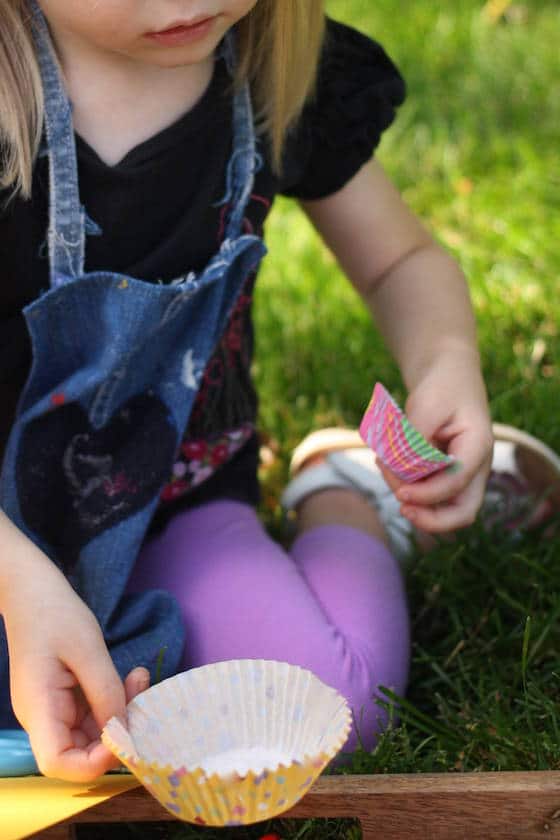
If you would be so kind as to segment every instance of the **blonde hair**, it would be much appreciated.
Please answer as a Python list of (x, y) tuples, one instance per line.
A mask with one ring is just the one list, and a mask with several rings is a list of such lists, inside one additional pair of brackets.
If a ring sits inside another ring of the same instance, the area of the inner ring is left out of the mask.
[(43, 118), (43, 95), (40, 75), (31, 36), (30, 19), (24, 0), (0, 0), (0, 186), (20, 192), (27, 198), (31, 191), (32, 168), (40, 140)]
[(306, 101), (313, 92), (325, 27), (324, 0), (258, 0), (252, 11), (238, 24), (240, 60), (238, 75), (240, 81), (247, 79), (251, 86), (257, 117), (261, 128), (268, 134), (271, 144), (273, 165), (276, 170), (280, 169), (283, 144), (287, 132), (297, 119)]
[[(237, 24), (239, 61), (237, 84), (248, 80), (251, 86), (258, 126), (269, 137), (273, 167), (280, 171), (283, 145), (288, 130), (296, 121), (307, 99), (312, 95), (324, 32), (324, 0), (257, 0), (256, 7)], [(28, 198), (31, 194), (32, 170), (40, 141), (43, 123), (43, 96), (41, 80), (31, 33), (31, 17), (25, 0), (0, 0), (0, 186)]]

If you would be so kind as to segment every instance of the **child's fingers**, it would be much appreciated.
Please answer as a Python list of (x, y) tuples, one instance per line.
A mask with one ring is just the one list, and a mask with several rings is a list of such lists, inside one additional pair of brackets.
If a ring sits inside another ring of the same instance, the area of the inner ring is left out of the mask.
[(126, 702), (127, 704), (139, 694), (147, 689), (150, 683), (150, 674), (147, 668), (140, 666), (133, 669), (127, 676), (124, 683)]
[(31, 744), (40, 770), (45, 776), (73, 782), (91, 782), (110, 770), (118, 767), (119, 763), (114, 756), (99, 739), (78, 747), (71, 746), (56, 750), (56, 738), (51, 745), (38, 746), (30, 735)]
[(469, 521), (464, 521), (463, 517), (459, 516), (455, 505), (449, 504), (448, 505), (439, 507), (424, 507), (426, 508), (402, 506), (401, 510), (402, 514), (419, 530), (432, 534), (443, 534), (452, 532), (468, 525)]
[(391, 490), (396, 494), (399, 488), (407, 486), (398, 476), (386, 467), (376, 455), (376, 463), (385, 481)]
[(464, 491), (473, 478), (474, 473), (461, 467), (454, 473), (446, 470), (410, 484), (402, 484), (396, 492), (397, 499), (405, 504), (420, 505), (432, 505), (441, 504), (454, 498)]
[(102, 636), (95, 631), (82, 638), (79, 653), (75, 660), (69, 658), (67, 664), (77, 680), (86, 699), (92, 714), (100, 730), (111, 717), (117, 716), (124, 720), (126, 715), (125, 710), (126, 704), (125, 691), (124, 687), (107, 650)]
[(464, 514), (456, 504), (448, 504), (444, 506), (420, 508), (402, 507), (402, 513), (418, 530), (431, 534), (445, 534), (457, 531), (471, 524), (474, 520)]
[(419, 529), (428, 533), (441, 534), (459, 530), (473, 524), (476, 518), (483, 490), (483, 483), (478, 479), (467, 488), (464, 493), (445, 503), (432, 506), (416, 506), (404, 503), (401, 507), (401, 513)]
[(50, 674), (39, 666), (27, 680), (26, 690), (41, 701), (34, 704), (27, 717), (26, 724), (33, 752), (40, 770), (46, 776), (71, 781), (91, 781), (116, 765), (115, 757), (103, 746), (103, 750), (97, 750), (98, 740), (93, 741), (79, 728), (74, 729), (72, 718), (78, 715), (72, 688), (49, 688)]
[[(85, 748), (88, 755), (88, 761), (92, 766), (101, 761), (104, 765), (109, 757), (111, 763), (107, 770), (119, 765), (112, 754), (104, 746), (99, 739), (99, 729), (91, 713), (89, 713), (82, 722), (81, 729), (72, 731), (72, 735), (75, 746)], [(139, 694), (148, 688), (150, 683), (150, 675), (147, 668), (140, 666), (133, 669), (127, 676), (124, 682), (125, 700), (127, 704)]]
[(468, 433), (456, 434), (449, 442), (448, 450), (457, 460), (456, 468), (445, 470), (413, 483), (406, 483), (401, 480), (377, 459), (378, 466), (386, 482), (401, 503), (401, 513), (420, 530), (435, 534), (443, 534), (467, 527), (473, 523), (482, 501), (491, 459), (492, 441), (481, 426), (476, 432), (471, 429)]
[(457, 462), (455, 467), (449, 468), (431, 476), (424, 480), (401, 486), (396, 493), (398, 500), (406, 504), (419, 505), (436, 505), (448, 502), (463, 494), (474, 482), (478, 490), (478, 504), (482, 499), (483, 488), (489, 468), (491, 453), (491, 445), (485, 446), (478, 435), (458, 435), (451, 443), (450, 451), (455, 457)]
[[(412, 483), (405, 483), (378, 461), (379, 468), (386, 482), (401, 504), (401, 513), (418, 527), (427, 530), (427, 519), (431, 524), (430, 530), (435, 526), (434, 517), (427, 517), (419, 512), (425, 508), (446, 503), (458, 496), (464, 489), (463, 482), (440, 473)], [(437, 519), (442, 518), (441, 531), (446, 527), (443, 520), (451, 519), (438, 513)], [(417, 512), (416, 518), (412, 518), (415, 511)], [(420, 522), (416, 521), (420, 516)]]
[(73, 746), (77, 748), (85, 748), (91, 743), (92, 739), (83, 729), (72, 729), (70, 733), (72, 740)]
[(460, 494), (468, 484), (471, 478), (461, 465), (458, 469), (457, 473), (447, 470), (413, 482), (404, 482), (378, 461), (379, 468), (387, 484), (400, 502), (415, 505), (432, 505), (446, 502)]
[[(114, 756), (99, 740), (99, 732), (110, 717), (117, 716), (125, 720), (125, 691), (100, 634), (93, 632), (83, 636), (76, 661), (68, 660), (67, 665), (77, 681), (91, 711), (85, 718), (81, 719), (79, 712), (79, 701), (74, 691), (71, 692), (75, 713), (73, 722), (68, 721), (68, 714), (57, 719), (57, 712), (62, 707), (61, 703), (51, 705), (51, 714), (47, 703), (45, 718), (40, 722), (39, 749), (43, 761), (39, 765), (44, 774), (71, 781), (91, 781), (118, 764)], [(62, 701), (68, 704), (68, 696)], [(54, 689), (53, 694), (62, 689)], [(82, 737), (87, 735), (87, 743)], [(45, 731), (49, 733), (45, 740)]]
[[(105, 768), (101, 772), (118, 766), (118, 762), (110, 752), (104, 747), (99, 738), (100, 730), (92, 714), (89, 710), (81, 722), (79, 729), (73, 729), (70, 733), (74, 747), (82, 749), (87, 757), (87, 768), (93, 768), (99, 765)], [(145, 668), (140, 666), (132, 670), (127, 676), (124, 683), (125, 698), (127, 703), (149, 687), (150, 679), (149, 671)], [(110, 762), (108, 766), (106, 761)]]

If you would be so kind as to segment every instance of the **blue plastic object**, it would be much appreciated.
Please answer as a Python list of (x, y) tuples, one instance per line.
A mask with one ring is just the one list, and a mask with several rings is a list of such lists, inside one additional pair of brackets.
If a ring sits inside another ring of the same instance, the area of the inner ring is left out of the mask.
[(36, 762), (33, 755), (27, 733), (22, 730), (0, 730), (0, 777), (23, 776), (35, 774), (39, 772)]

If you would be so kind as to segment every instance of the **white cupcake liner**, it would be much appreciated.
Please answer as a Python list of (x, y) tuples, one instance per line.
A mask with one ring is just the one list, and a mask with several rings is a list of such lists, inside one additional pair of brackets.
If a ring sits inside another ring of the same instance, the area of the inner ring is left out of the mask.
[(200, 824), (217, 825), (247, 824), (275, 816), (293, 806), (304, 794), (319, 774), (346, 742), (351, 726), (351, 712), (344, 698), (305, 669), (278, 662), (262, 660), (233, 660), (193, 669), (164, 681), (135, 698), (128, 706), (128, 731), (115, 717), (109, 721), (102, 734), (103, 741), (167, 809), (182, 819)]

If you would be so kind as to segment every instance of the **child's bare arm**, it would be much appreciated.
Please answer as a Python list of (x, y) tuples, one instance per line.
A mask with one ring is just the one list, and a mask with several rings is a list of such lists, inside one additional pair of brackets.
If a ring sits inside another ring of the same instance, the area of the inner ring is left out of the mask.
[(475, 322), (465, 279), (457, 264), (430, 236), (407, 207), (379, 165), (375, 163), (363, 168), (342, 190), (326, 199), (304, 203), (304, 209), (336, 256), (351, 281), (368, 305), (400, 367), (410, 395), (405, 408), (412, 422), (425, 436), (454, 454), (463, 466), (462, 471), (442, 473), (411, 486), (394, 485), (405, 514), (421, 529), (439, 533), (462, 527), (471, 522), (481, 502), (491, 457), (492, 435), (476, 342)]
[(146, 686), (144, 669), (138, 669), (129, 675), (125, 690), (111, 660), (95, 617), (74, 591), (56, 566), (0, 511), (0, 610), (5, 622), (10, 659), (10, 683), (12, 703), (19, 721), (28, 733), (39, 768), (46, 775), (74, 781), (90, 781), (115, 765), (114, 757), (98, 740), (100, 728), (113, 715), (125, 716), (125, 702)]

